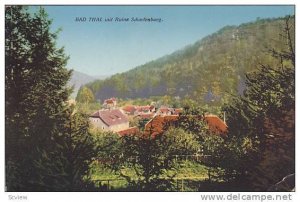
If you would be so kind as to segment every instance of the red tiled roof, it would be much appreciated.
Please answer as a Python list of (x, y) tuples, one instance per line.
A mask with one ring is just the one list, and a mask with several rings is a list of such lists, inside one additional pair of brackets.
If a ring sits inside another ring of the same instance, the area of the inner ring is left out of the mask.
[(136, 110), (136, 107), (132, 105), (126, 105), (128, 106), (124, 106), (122, 109), (127, 112), (131, 113)]
[(150, 119), (155, 115), (152, 113), (145, 113), (147, 114), (142, 113), (140, 114), (137, 115), (137, 116), (143, 119)]
[(156, 135), (162, 133), (166, 128), (164, 127), (167, 127), (173, 124), (178, 120), (179, 116), (177, 115), (171, 115), (163, 116), (157, 115), (145, 125), (145, 134), (150, 133), (155, 136)]
[(119, 109), (114, 109), (112, 110), (100, 110), (92, 114), (91, 117), (98, 118), (100, 118), (107, 126), (116, 125), (128, 122), (129, 121), (126, 115), (122, 113)]
[(113, 100), (106, 100), (105, 103), (108, 104), (113, 104)]
[[(162, 133), (165, 129), (166, 131), (167, 127), (173, 124), (178, 120), (179, 116), (180, 115), (171, 115), (163, 116), (157, 115), (145, 125), (145, 134), (150, 134), (150, 133), (155, 136), (156, 135)], [(226, 136), (227, 130), (227, 126), (218, 116), (214, 115), (206, 115), (205, 114), (204, 119), (207, 123), (210, 130), (215, 133), (219, 135)]]
[(161, 108), (159, 109), (162, 113), (166, 113), (170, 111), (169, 108)]
[(109, 104), (113, 104), (116, 100), (116, 98), (112, 98), (104, 100), (104, 103)]
[(118, 134), (122, 136), (136, 134), (140, 131), (139, 130), (137, 127), (131, 127), (129, 128), (118, 132)]
[(207, 123), (209, 128), (212, 132), (218, 133), (216, 134), (221, 134), (225, 135), (227, 133), (227, 129), (228, 127), (218, 116), (214, 115), (209, 114), (211, 115), (206, 115), (205, 114), (204, 119)]
[(145, 106), (136, 106), (136, 109), (139, 111), (147, 111), (151, 109), (151, 106), (147, 105)]

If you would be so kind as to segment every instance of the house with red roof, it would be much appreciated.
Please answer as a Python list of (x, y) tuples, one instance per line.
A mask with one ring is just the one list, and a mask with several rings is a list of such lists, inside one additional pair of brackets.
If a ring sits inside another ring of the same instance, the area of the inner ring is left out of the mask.
[(160, 134), (166, 130), (167, 130), (167, 128), (175, 124), (179, 117), (178, 115), (156, 115), (156, 116), (147, 123), (146, 122), (144, 133), (146, 134), (150, 134), (153, 136)]
[(147, 105), (145, 106), (136, 106), (136, 108), (135, 115), (142, 114), (149, 114), (155, 112), (155, 107), (151, 105)]
[(138, 127), (134, 126), (136, 127), (131, 127), (127, 129), (119, 131), (118, 132), (119, 135), (122, 136), (130, 135), (134, 135), (138, 133), (139, 133), (139, 131)]
[(136, 110), (136, 106), (130, 105), (126, 105), (128, 106), (125, 106), (121, 109), (123, 110), (125, 114), (130, 115), (134, 115), (134, 114)]
[(141, 113), (137, 115), (134, 117), (141, 119), (148, 119), (148, 120), (153, 118), (155, 114), (153, 113)]
[(207, 122), (208, 126), (210, 131), (218, 135), (225, 136), (226, 136), (228, 131), (228, 127), (226, 123), (221, 119), (217, 116), (212, 114), (206, 114), (204, 117), (205, 122)]
[(173, 113), (173, 108), (163, 107), (162, 107), (158, 109), (156, 113), (158, 115), (164, 116), (168, 115), (172, 115), (173, 114), (172, 111)]
[[(145, 134), (150, 134), (155, 136), (155, 135), (163, 133), (166, 130), (171, 126), (174, 126), (179, 119), (180, 115), (156, 115), (155, 117), (148, 122), (145, 126)], [(212, 114), (208, 114), (203, 117), (204, 120), (207, 124), (210, 131), (215, 134), (224, 137), (227, 135), (227, 128), (228, 128), (225, 122), (217, 116)], [(201, 116), (200, 119), (202, 119)]]
[(104, 100), (103, 107), (107, 109), (115, 108), (117, 105), (117, 99), (113, 97), (113, 98), (108, 99)]
[(155, 107), (152, 105), (140, 106), (128, 105), (126, 106), (125, 106), (121, 109), (123, 110), (125, 114), (130, 115), (134, 115), (149, 114), (153, 114), (155, 111)]
[(129, 120), (126, 114), (124, 114), (121, 110), (117, 109), (113, 109), (109, 110), (105, 109), (107, 110), (99, 110), (94, 113), (91, 115), (90, 115), (89, 119), (92, 125), (97, 128), (101, 129), (105, 131), (111, 131), (116, 132), (130, 128), (129, 127)]

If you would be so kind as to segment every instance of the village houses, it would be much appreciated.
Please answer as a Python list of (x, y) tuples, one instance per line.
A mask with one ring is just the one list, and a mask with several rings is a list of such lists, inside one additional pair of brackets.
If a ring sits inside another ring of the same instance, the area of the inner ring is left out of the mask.
[(89, 117), (90, 121), (94, 127), (101, 129), (105, 131), (111, 131), (116, 132), (124, 130), (129, 128), (129, 120), (127, 116), (123, 113), (122, 113), (120, 109), (105, 109), (103, 110), (99, 110), (94, 113)]
[[(154, 107), (154, 105), (136, 106), (132, 105), (128, 105), (121, 108), (117, 108), (117, 102), (116, 98), (111, 98), (105, 100), (103, 105), (104, 109), (94, 112), (89, 118), (93, 126), (102, 130), (107, 131), (117, 132), (121, 135), (135, 134), (139, 131), (137, 127), (129, 127), (129, 116), (134, 117), (148, 121), (145, 126), (145, 133), (150, 133), (153, 135), (161, 133), (165, 130), (171, 125), (178, 121), (179, 117), (183, 110), (184, 109), (178, 108), (173, 108), (165, 106), (162, 106), (158, 108)], [(226, 123), (217, 116), (212, 114), (205, 114), (202, 118), (207, 124), (210, 131), (215, 134), (225, 137), (227, 133), (227, 127)]]

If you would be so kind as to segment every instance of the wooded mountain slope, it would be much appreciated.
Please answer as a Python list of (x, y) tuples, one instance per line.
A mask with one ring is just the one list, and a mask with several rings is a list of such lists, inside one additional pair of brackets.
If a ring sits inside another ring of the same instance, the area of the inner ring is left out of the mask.
[(104, 80), (99, 80), (86, 85), (91, 89), (98, 100), (102, 100), (110, 97), (127, 98), (146, 98), (152, 96), (160, 96), (167, 95), (185, 97), (187, 96), (200, 102), (223, 102), (231, 94), (242, 94), (244, 87), (245, 73), (255, 70), (261, 64), (273, 65), (273, 59), (270, 54), (269, 50), (272, 49), (282, 50), (286, 42), (280, 34), (284, 29), (284, 18), (278, 18), (274, 19), (259, 19), (254, 22), (242, 24), (238, 26), (227, 26), (216, 32), (182, 49), (171, 54), (137, 67), (124, 73), (116, 74)]

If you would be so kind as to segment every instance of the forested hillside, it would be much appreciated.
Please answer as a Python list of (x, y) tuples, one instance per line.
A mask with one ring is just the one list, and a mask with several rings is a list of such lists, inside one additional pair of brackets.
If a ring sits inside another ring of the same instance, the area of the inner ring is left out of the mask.
[(153, 96), (167, 95), (185, 97), (187, 96), (201, 102), (210, 102), (221, 103), (228, 98), (230, 94), (242, 93), (245, 87), (245, 73), (252, 71), (261, 63), (272, 64), (272, 58), (268, 51), (268, 46), (281, 50), (285, 42), (279, 34), (283, 29), (284, 23), (283, 17), (275, 19), (259, 19), (254, 22), (242, 24), (238, 26), (226, 26), (217, 32), (206, 37), (182, 49), (171, 54), (137, 67), (127, 72), (114, 75), (108, 79), (96, 81), (87, 85), (99, 101), (110, 97), (127, 98), (145, 98)]

